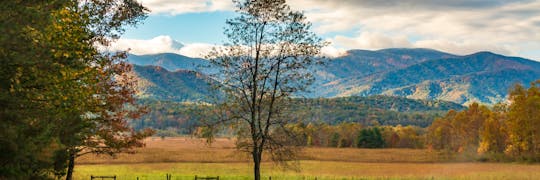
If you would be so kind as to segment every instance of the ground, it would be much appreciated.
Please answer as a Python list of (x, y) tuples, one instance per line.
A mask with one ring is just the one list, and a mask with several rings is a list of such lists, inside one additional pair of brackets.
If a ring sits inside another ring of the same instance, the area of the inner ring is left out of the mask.
[[(540, 165), (510, 163), (451, 162), (439, 153), (430, 151), (426, 149), (373, 149), (339, 148), (306, 148), (300, 157), (299, 166), (299, 171), (285, 170), (268, 161), (263, 164), (262, 177), (276, 179), (404, 179), (540, 179)], [(136, 154), (121, 154), (114, 158), (103, 156), (85, 156), (78, 158), (75, 173), (76, 179), (87, 179), (92, 175), (117, 175), (119, 179), (165, 179), (165, 174), (172, 174), (173, 179), (194, 179), (194, 175), (203, 176), (218, 176), (222, 179), (251, 179), (251, 165), (247, 156), (235, 150), (233, 140), (224, 138), (218, 139), (211, 146), (205, 145), (204, 140), (191, 138), (150, 138), (146, 140), (147, 147), (136, 150)]]

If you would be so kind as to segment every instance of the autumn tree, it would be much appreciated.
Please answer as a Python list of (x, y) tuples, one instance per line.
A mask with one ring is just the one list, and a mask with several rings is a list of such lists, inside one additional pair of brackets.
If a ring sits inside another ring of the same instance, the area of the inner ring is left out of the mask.
[(536, 161), (540, 161), (540, 84), (540, 80), (537, 81), (530, 84), (532, 85), (527, 89), (518, 84), (510, 91), (509, 99), (511, 103), (508, 108), (508, 119), (506, 123), (508, 134), (509, 142), (505, 150), (506, 153), (513, 157), (518, 158)]
[(479, 133), (483, 125), (484, 121), (489, 117), (490, 111), (486, 106), (479, 105), (478, 103), (472, 103), (467, 109), (462, 111), (457, 114), (451, 122), (453, 130), (452, 136), (453, 140), (452, 146), (455, 150), (459, 152), (465, 151), (476, 152), (480, 139)]
[(478, 153), (487, 153), (498, 154), (503, 153), (506, 145), (507, 139), (507, 135), (506, 128), (505, 124), (507, 120), (507, 111), (508, 109), (506, 104), (497, 104), (493, 107), (489, 117), (485, 121), (480, 131), (480, 143), (478, 149)]
[(254, 167), (254, 179), (260, 180), (260, 165), (265, 153), (276, 162), (284, 162), (295, 158), (297, 144), (293, 134), (286, 131), (285, 125), (292, 119), (287, 111), (287, 106), (294, 93), (305, 90), (307, 85), (311, 83), (313, 78), (309, 68), (318, 61), (316, 57), (325, 43), (310, 30), (310, 24), (301, 12), (292, 11), (284, 0), (236, 0), (235, 3), (239, 16), (228, 20), (225, 35), (229, 38), (224, 48), (217, 48), (208, 54), (208, 58), (212, 65), (219, 68), (219, 73), (214, 76), (222, 82), (219, 88), (225, 93), (226, 102), (216, 106), (227, 111), (220, 122), (233, 123), (237, 130), (237, 147), (251, 155)]
[(426, 144), (431, 148), (439, 150), (443, 149), (447, 150), (451, 150), (452, 148), (451, 144), (455, 144), (452, 142), (454, 141), (452, 138), (453, 128), (451, 122), (453, 120), (457, 113), (455, 110), (450, 110), (445, 116), (441, 118), (437, 118), (428, 129), (426, 136)]
[(482, 129), (486, 120), (489, 116), (491, 112), (486, 106), (480, 105), (477, 103), (472, 103), (467, 109), (459, 112), (453, 110), (449, 111), (445, 117), (435, 120), (428, 129), (427, 140), (428, 145), (436, 149), (444, 149), (456, 152), (461, 152), (465, 151), (470, 152), (476, 152), (480, 141), (480, 132)]
[(74, 1), (70, 0), (38, 1), (2, 1), (0, 5), (2, 12), (2, 26), (0, 31), (3, 35), (0, 41), (1, 70), (0, 101), (1, 105), (0, 118), (3, 122), (1, 128), (7, 130), (0, 133), (2, 158), (0, 173), (0, 179), (16, 177), (24, 179), (38, 179), (49, 176), (51, 172), (62, 177), (66, 164), (69, 164), (67, 179), (70, 179), (74, 164), (74, 157), (83, 153), (105, 153), (110, 154), (132, 147), (141, 145), (141, 139), (148, 134), (131, 130), (125, 120), (137, 116), (141, 111), (133, 102), (132, 79), (121, 77), (131, 68), (120, 60), (125, 57), (125, 53), (111, 54), (99, 52), (96, 45), (106, 46), (123, 32), (123, 26), (136, 23), (144, 17), (145, 9), (135, 1), (103, 0)]

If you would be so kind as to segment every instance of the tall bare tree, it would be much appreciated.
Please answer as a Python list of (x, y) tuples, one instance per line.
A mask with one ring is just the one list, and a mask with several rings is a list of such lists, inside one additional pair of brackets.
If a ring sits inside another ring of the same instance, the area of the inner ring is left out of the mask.
[(216, 106), (222, 112), (218, 122), (235, 127), (237, 138), (237, 149), (250, 153), (254, 166), (254, 179), (260, 180), (260, 165), (263, 158), (263, 154), (268, 153), (272, 160), (283, 165), (289, 160), (294, 159), (299, 146), (295, 139), (293, 134), (288, 131), (287, 124), (294, 119), (287, 111), (288, 102), (295, 93), (306, 90), (307, 86), (312, 83), (313, 79), (310, 67), (318, 63), (322, 58), (316, 57), (327, 43), (323, 41), (310, 30), (311, 25), (306, 19), (303, 13), (291, 10), (284, 0), (234, 0), (239, 16), (228, 20), (225, 32), (228, 40), (223, 48), (215, 48), (207, 56), (213, 66), (218, 68), (219, 72), (213, 75), (222, 82), (218, 88), (225, 94), (224, 102)]

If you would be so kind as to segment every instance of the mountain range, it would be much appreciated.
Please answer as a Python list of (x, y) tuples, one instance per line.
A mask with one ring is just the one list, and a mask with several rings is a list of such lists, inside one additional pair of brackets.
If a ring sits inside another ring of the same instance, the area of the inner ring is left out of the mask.
[[(308, 93), (302, 95), (309, 97), (321, 97), (328, 98), (337, 97), (381, 95), (405, 97), (415, 99), (438, 100), (449, 101), (465, 105), (474, 102), (493, 104), (505, 100), (509, 90), (514, 84), (519, 83), (526, 85), (535, 80), (540, 78), (540, 62), (522, 58), (505, 56), (488, 52), (482, 52), (461, 56), (430, 49), (415, 49), (395, 48), (374, 51), (362, 50), (350, 50), (343, 56), (329, 59), (325, 65), (316, 67), (312, 69), (315, 75), (316, 81)], [(141, 96), (180, 101), (188, 101), (204, 99), (208, 91), (210, 79), (203, 75), (216, 70), (200, 67), (209, 65), (207, 60), (196, 58), (192, 58), (176, 54), (167, 53), (165, 54), (145, 55), (141, 56), (133, 55), (128, 56), (128, 62), (135, 64), (135, 72), (143, 82), (140, 87), (145, 90)]]

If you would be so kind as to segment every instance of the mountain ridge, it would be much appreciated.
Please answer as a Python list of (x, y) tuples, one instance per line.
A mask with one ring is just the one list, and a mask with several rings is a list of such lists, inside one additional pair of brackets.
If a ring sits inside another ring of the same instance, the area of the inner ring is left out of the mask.
[[(311, 88), (312, 92), (304, 95), (311, 98), (320, 97), (328, 98), (337, 97), (382, 95), (397, 96), (416, 99), (445, 100), (466, 105), (474, 101), (486, 104), (493, 104), (504, 100), (510, 87), (515, 83), (527, 84), (532, 81), (540, 78), (540, 62), (518, 57), (505, 56), (486, 51), (461, 56), (432, 49), (422, 48), (415, 49), (401, 48), (393, 48), (373, 51), (365, 50), (349, 50), (344, 56), (330, 59), (326, 65), (313, 68), (317, 80)], [(196, 71), (204, 74), (215, 72), (215, 69), (203, 69), (202, 66), (208, 66), (209, 61), (198, 58), (191, 58), (176, 54), (162, 54), (139, 56), (132, 55), (128, 56), (128, 62), (141, 65), (160, 65), (171, 71), (182, 69)]]

